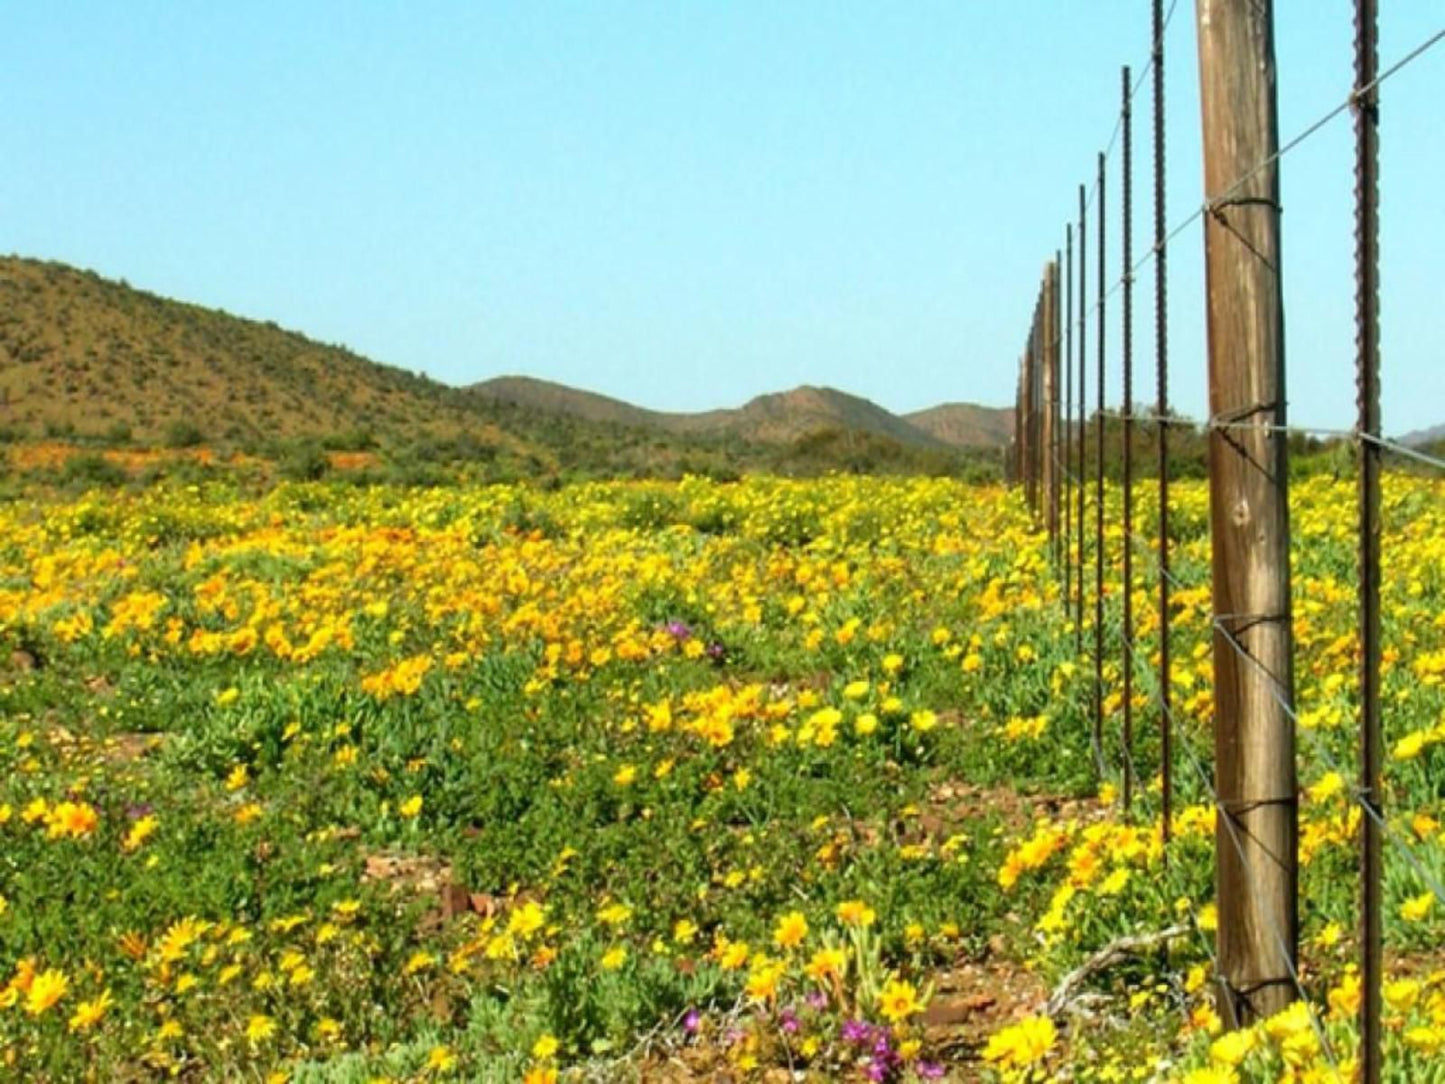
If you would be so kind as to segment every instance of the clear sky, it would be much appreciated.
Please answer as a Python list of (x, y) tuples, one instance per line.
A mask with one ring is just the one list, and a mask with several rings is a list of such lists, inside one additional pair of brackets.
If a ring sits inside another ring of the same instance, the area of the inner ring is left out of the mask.
[[(1144, 66), (1149, 46), (1148, 1), (751, 2), (163, 3), (11, 3), (0, 42), (0, 250), (69, 262), (159, 293), (282, 324), (454, 384), (515, 372), (563, 381), (662, 409), (708, 409), (801, 383), (831, 384), (903, 411), (954, 399), (1009, 404), (1041, 263), (1054, 249), (1115, 123), (1122, 63)], [(1439, 266), (1444, 245), (1444, 44), (1384, 85), (1382, 126), (1385, 420), (1390, 433), (1445, 421), (1445, 348)], [(1353, 420), (1350, 117), (1345, 114), (1284, 161), (1284, 257), (1291, 420), (1345, 426)], [(1281, 130), (1286, 138), (1346, 96), (1351, 82), (1352, 5), (1344, 0), (1276, 0)], [(1181, 0), (1167, 33), (1172, 223), (1201, 201), (1193, 2)], [(1179, 408), (1204, 412), (1202, 238), (1195, 225), (1171, 249), (1172, 374)], [(1432, 0), (1383, 4), (1381, 61), (1386, 65), (1445, 23), (1445, 8)], [(1151, 236), (1148, 87), (1136, 99), (1136, 252)], [(1136, 290), (1139, 397), (1152, 397), (1152, 280)], [(1110, 156), (1109, 211), (1117, 227), (1120, 155)], [(1120, 344), (1116, 299), (1108, 337)], [(1119, 396), (1115, 353), (1108, 396)]]

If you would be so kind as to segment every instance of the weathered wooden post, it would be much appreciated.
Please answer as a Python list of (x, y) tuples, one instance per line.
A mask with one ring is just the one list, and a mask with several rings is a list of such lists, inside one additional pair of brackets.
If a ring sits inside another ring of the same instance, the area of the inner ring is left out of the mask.
[(1213, 561), (1216, 786), (1221, 809), (1216, 828), (1220, 1016), (1231, 1027), (1280, 1011), (1293, 1000), (1297, 941), (1297, 816), (1290, 590), (1285, 378), (1280, 252), (1277, 114), (1271, 0), (1197, 0), (1205, 185), (1210, 209), (1204, 220), (1208, 314), (1211, 526)]

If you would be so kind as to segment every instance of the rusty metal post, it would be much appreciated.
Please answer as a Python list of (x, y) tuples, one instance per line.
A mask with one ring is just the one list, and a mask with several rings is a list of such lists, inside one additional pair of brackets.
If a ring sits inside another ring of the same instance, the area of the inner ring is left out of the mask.
[(1101, 777), (1104, 770), (1103, 736), (1104, 584), (1105, 549), (1104, 538), (1105, 498), (1105, 420), (1106, 350), (1105, 290), (1106, 268), (1106, 157), (1101, 151), (1097, 158), (1097, 229), (1096, 398), (1095, 587), (1094, 610), (1094, 666), (1095, 670), (1093, 739)]
[(1059, 256), (1057, 250), (1054, 259), (1047, 265), (1044, 348), (1044, 379), (1046, 411), (1044, 419), (1047, 476), (1046, 481), (1049, 533), (1056, 563), (1058, 558), (1058, 544), (1060, 528), (1060, 492), (1061, 484), (1059, 454), (1059, 401), (1060, 397), (1059, 378), (1058, 278)]
[(1298, 948), (1298, 807), (1293, 714), (1294, 688), (1291, 616), (1287, 425), (1281, 259), (1276, 83), (1271, 0), (1196, 0), (1205, 190), (1210, 212), (1204, 216), (1211, 427), (1209, 453), (1214, 626), (1215, 762), (1219, 811), (1216, 833), (1218, 924), (1219, 1014), (1228, 1027), (1246, 1026), (1286, 1008), (1295, 998)]
[(1355, 9), (1356, 269), (1359, 549), (1360, 587), (1360, 797), (1366, 812), (1361, 824), (1361, 942), (1360, 1065), (1363, 1084), (1379, 1084), (1382, 1068), (1381, 994), (1382, 984), (1382, 850), (1383, 792), (1381, 782), (1382, 762), (1380, 594), (1381, 528), (1380, 483), (1381, 447), (1365, 437), (1380, 437), (1380, 370), (1378, 270), (1378, 91), (1375, 85), (1378, 65), (1376, 0), (1356, 0)]
[(1078, 562), (1076, 580), (1078, 588), (1075, 619), (1076, 654), (1083, 654), (1083, 640), (1085, 536), (1084, 527), (1086, 508), (1086, 439), (1087, 429), (1086, 406), (1086, 305), (1087, 265), (1086, 226), (1086, 196), (1084, 184), (1080, 184), (1078, 190), (1079, 224), (1079, 251), (1078, 336), (1079, 340), (1078, 373), (1078, 482), (1079, 486), (1078, 545)]
[(1040, 350), (1042, 294), (1041, 290), (1036, 300), (1029, 342), (1030, 368), (1030, 385), (1029, 392), (1031, 404), (1030, 423), (1030, 480), (1032, 492), (1032, 503), (1036, 522), (1042, 519), (1041, 470), (1040, 452), (1041, 438)]
[(1013, 475), (1010, 479), (1015, 487), (1023, 477), (1023, 354), (1019, 355), (1019, 385), (1013, 396), (1013, 446), (1010, 450), (1009, 459)]
[(1157, 403), (1158, 536), (1159, 582), (1158, 586), (1160, 722), (1161, 752), (1161, 809), (1163, 841), (1167, 844), (1172, 834), (1172, 771), (1173, 767), (1171, 709), (1170, 607), (1168, 432), (1166, 421), (1169, 408), (1167, 376), (1167, 289), (1166, 242), (1163, 0), (1152, 0), (1153, 63), (1154, 207), (1155, 326)]
[(1064, 379), (1064, 423), (1061, 436), (1063, 472), (1063, 496), (1064, 611), (1068, 614), (1073, 595), (1073, 529), (1074, 491), (1070, 466), (1072, 460), (1073, 396), (1073, 362), (1072, 339), (1073, 299), (1073, 228), (1070, 222), (1066, 227), (1065, 259), (1063, 276), (1065, 289), (1065, 310), (1062, 326), (1064, 339), (1061, 357)]
[(1122, 67), (1122, 227), (1121, 250), (1122, 288), (1123, 417), (1122, 422), (1122, 527), (1124, 539), (1122, 550), (1122, 646), (1123, 668), (1122, 682), (1123, 710), (1123, 800), (1126, 813), (1131, 809), (1133, 790), (1133, 680), (1134, 650), (1132, 548), (1132, 439), (1133, 435), (1132, 322), (1132, 124), (1130, 67)]

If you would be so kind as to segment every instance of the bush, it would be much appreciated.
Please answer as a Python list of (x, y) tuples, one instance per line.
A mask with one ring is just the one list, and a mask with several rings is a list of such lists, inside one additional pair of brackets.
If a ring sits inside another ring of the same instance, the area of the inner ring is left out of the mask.
[(315, 481), (324, 477), (331, 469), (330, 460), (320, 446), (312, 444), (305, 444), (292, 449), (280, 462), (279, 471), (284, 478), (293, 481)]
[(194, 423), (184, 420), (178, 420), (170, 423), (165, 430), (165, 442), (168, 447), (175, 448), (188, 448), (200, 446), (204, 441), (204, 435)]
[(60, 472), (61, 483), (69, 485), (116, 487), (124, 485), (128, 480), (128, 476), (122, 468), (106, 459), (100, 454), (91, 453), (72, 457), (66, 461)]

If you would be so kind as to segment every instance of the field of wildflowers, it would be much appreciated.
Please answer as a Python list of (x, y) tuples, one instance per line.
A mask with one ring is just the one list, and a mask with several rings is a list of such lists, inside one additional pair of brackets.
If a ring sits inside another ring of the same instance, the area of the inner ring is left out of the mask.
[[(1012, 492), (937, 479), (577, 484), (551, 493), (511, 486), (402, 487), (288, 483), (257, 492), (220, 479), (71, 496), (32, 488), (0, 504), (0, 1077), (13, 1080), (714, 1080), (1346, 1080), (1354, 1050), (1354, 878), (1352, 485), (1319, 475), (1295, 486), (1296, 619), (1301, 740), (1304, 978), (1314, 998), (1249, 1031), (1223, 1034), (1210, 1005), (1213, 815), (1187, 757), (1209, 758), (1210, 692), (1207, 495), (1202, 482), (1177, 485), (1178, 575), (1200, 587), (1175, 596), (1181, 797), (1166, 865), (1160, 839), (1149, 659), (1138, 659), (1140, 801), (1126, 817), (1089, 751), (1091, 664), (1078, 654), (1047, 545)], [(1386, 487), (1388, 807), (1392, 835), (1445, 880), (1445, 484), (1393, 476)], [(1386, 867), (1390, 1079), (1445, 1082), (1445, 908), (1394, 847)], [(1180, 925), (1185, 932), (1099, 973), (1054, 1017), (1043, 1006), (1058, 978), (1117, 937)], [(1118, 765), (1119, 671), (1106, 671), (1107, 760)], [(1147, 561), (1137, 584), (1141, 642), (1157, 642)]]

